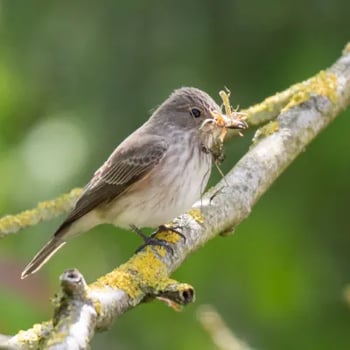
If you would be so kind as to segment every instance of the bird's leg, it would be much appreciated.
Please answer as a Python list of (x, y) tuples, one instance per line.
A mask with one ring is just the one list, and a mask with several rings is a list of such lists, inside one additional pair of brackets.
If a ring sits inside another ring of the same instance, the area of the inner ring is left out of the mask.
[(145, 241), (149, 238), (141, 229), (134, 225), (130, 225), (131, 229), (136, 233)]

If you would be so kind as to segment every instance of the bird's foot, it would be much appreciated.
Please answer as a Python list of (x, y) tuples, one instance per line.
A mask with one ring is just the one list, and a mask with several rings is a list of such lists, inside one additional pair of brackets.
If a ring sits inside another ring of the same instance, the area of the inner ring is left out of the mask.
[(178, 230), (182, 229), (181, 228), (180, 226), (174, 226), (164, 225), (160, 225), (157, 230), (153, 233), (152, 233), (151, 237), (153, 237), (159, 233), (161, 232), (170, 231), (178, 235), (186, 242), (186, 238), (184, 234)]
[(156, 238), (156, 235), (160, 233), (161, 232), (167, 231), (171, 231), (177, 234), (185, 240), (186, 240), (186, 238), (182, 233), (178, 231), (179, 227), (175, 226), (171, 226), (163, 225), (159, 226), (157, 230), (149, 236), (145, 235), (142, 230), (137, 227), (133, 225), (131, 227), (144, 241), (144, 243), (136, 250), (136, 254), (137, 253), (147, 246), (159, 246), (164, 247), (167, 251), (168, 253), (173, 254), (174, 252), (173, 248), (169, 245), (172, 243), (162, 239)]
[(173, 254), (174, 252), (173, 248), (169, 245), (172, 244), (164, 240), (158, 239), (154, 237), (150, 236), (145, 239), (143, 244), (137, 249), (135, 253), (139, 253), (141, 250), (147, 246), (159, 246), (165, 248), (166, 250), (169, 254)]

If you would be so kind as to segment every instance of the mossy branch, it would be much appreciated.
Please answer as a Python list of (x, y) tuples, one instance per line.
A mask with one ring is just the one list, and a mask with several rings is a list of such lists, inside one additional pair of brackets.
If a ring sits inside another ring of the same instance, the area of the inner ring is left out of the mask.
[(15, 215), (8, 215), (0, 218), (0, 238), (2, 238), (9, 234), (12, 234), (29, 227), (34, 226), (42, 222), (50, 220), (58, 216), (71, 210), (82, 190), (78, 188), (75, 188), (68, 193), (62, 195), (55, 199), (47, 201), (41, 202), (34, 208), (30, 210), (27, 210)]
[[(87, 287), (78, 271), (67, 271), (62, 278), (62, 297), (56, 300), (54, 320), (34, 326), (26, 331), (22, 331), (10, 338), (4, 338), (4, 346), (8, 348), (31, 349), (43, 347), (51, 349), (67, 349), (72, 342), (78, 347), (83, 349), (87, 347), (95, 331), (107, 329), (117, 317), (142, 302), (154, 298), (166, 301), (172, 306), (184, 305), (194, 299), (194, 291), (191, 286), (171, 280), (169, 276), (177, 269), (190, 254), (201, 247), (209, 240), (217, 235), (233, 231), (250, 213), (255, 204), (277, 178), (305, 148), (350, 102), (350, 44), (345, 49), (342, 56), (331, 68), (302, 83), (295, 85), (285, 91), (267, 99), (263, 102), (246, 110), (251, 125), (258, 125), (274, 120), (257, 131), (253, 145), (249, 150), (221, 182), (205, 194), (202, 200), (195, 204), (189, 212), (175, 219), (172, 223), (180, 228), (187, 240), (182, 239), (172, 231), (160, 232), (158, 237), (173, 243), (173, 255), (161, 247), (146, 247), (130, 258), (130, 260)], [(62, 206), (62, 213), (70, 206)], [(20, 228), (29, 225), (19, 225)]]

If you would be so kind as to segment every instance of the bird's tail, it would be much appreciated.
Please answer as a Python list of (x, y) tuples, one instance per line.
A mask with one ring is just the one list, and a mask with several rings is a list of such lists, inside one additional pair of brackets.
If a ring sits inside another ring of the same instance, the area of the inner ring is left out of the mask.
[(21, 279), (23, 279), (32, 274), (38, 271), (55, 253), (57, 251), (63, 246), (66, 242), (61, 239), (61, 238), (54, 236), (34, 257), (28, 265), (26, 266), (21, 275)]

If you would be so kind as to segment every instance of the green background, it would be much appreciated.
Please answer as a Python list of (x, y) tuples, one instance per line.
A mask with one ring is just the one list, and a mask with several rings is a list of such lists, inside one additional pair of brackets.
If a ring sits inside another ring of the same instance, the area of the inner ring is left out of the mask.
[[(28, 1), (9, 0), (0, 2), (0, 215), (18, 212), (86, 183), (95, 170), (127, 135), (147, 119), (151, 109), (161, 102), (175, 88), (186, 85), (198, 87), (208, 92), (219, 102), (218, 91), (227, 85), (232, 92), (232, 104), (247, 107), (274, 93), (311, 76), (333, 63), (349, 39), (350, 27), (349, 21), (350, 5), (349, 0), (279, 1), (212, 1), (208, 0), (146, 1)], [(350, 111), (346, 111), (322, 133), (287, 170), (259, 202), (248, 219), (238, 227), (233, 237), (215, 239), (189, 258), (173, 276), (196, 287), (197, 301), (179, 314), (159, 302), (143, 305), (121, 317), (108, 332), (97, 334), (93, 342), (93, 349), (216, 349), (213, 343), (196, 318), (197, 308), (203, 304), (212, 304), (238, 336), (257, 349), (350, 349), (350, 309), (344, 301), (344, 288), (350, 280), (349, 264), (350, 240), (349, 230), (350, 158)], [(66, 245), (40, 273), (24, 281), (19, 280), (20, 271), (53, 232), (63, 218), (24, 231), (0, 241), (0, 333), (11, 334), (51, 317), (52, 309), (49, 299), (59, 288), (58, 277), (65, 268), (78, 267), (90, 282), (126, 260), (141, 242), (136, 235), (110, 226), (101, 226)], [(248, 149), (253, 133), (248, 133), (246, 137), (230, 141), (226, 146), (227, 159), (222, 167), (226, 171)], [(214, 169), (211, 184), (216, 183), (220, 177)]]

